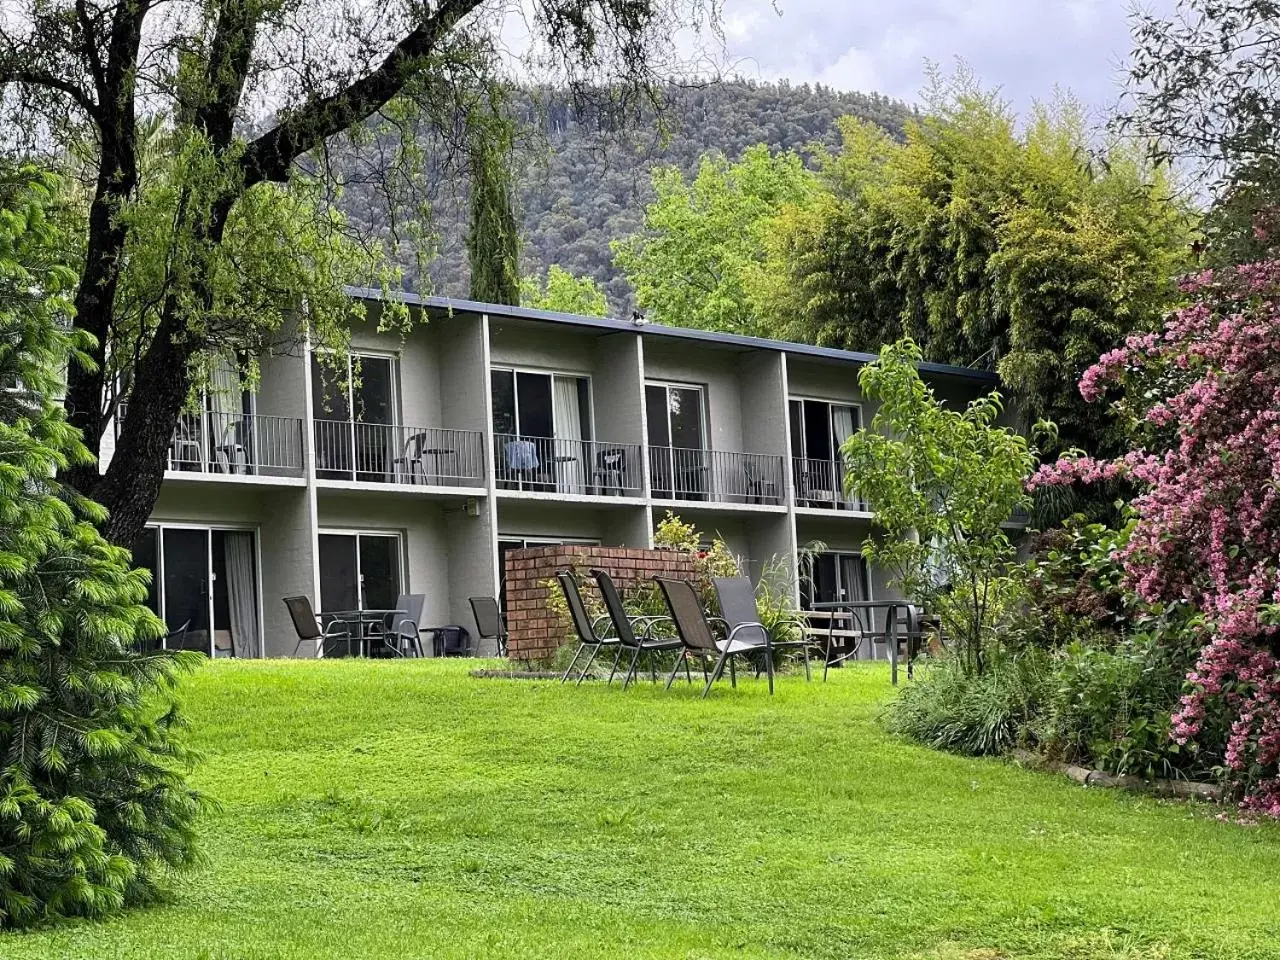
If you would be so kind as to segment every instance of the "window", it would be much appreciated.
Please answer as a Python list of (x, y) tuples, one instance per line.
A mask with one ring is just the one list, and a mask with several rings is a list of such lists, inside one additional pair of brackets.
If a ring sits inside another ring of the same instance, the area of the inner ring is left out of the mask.
[(260, 609), (257, 564), (257, 540), (254, 531), (195, 526), (160, 525), (147, 527), (133, 547), (133, 563), (153, 572), (146, 605), (165, 621), (170, 635), (156, 646), (197, 651), (213, 656), (261, 657), (259, 614)]
[(669, 499), (706, 499), (709, 467), (706, 454), (706, 405), (704, 388), (697, 386), (651, 382), (646, 384), (646, 411), (648, 440), (650, 447), (651, 484), (654, 496)]
[(354, 354), (347, 358), (345, 369), (335, 370), (332, 364), (324, 363), (313, 353), (311, 359), (313, 414), (315, 418), (317, 476), (323, 479), (341, 479), (379, 482), (392, 480), (394, 460), (398, 456), (399, 390), (398, 362), (394, 357)]
[(501, 488), (543, 491), (576, 492), (585, 485), (591, 462), (590, 443), (592, 436), (590, 381), (586, 377), (497, 368), (490, 371), (498, 482)]
[(847, 499), (844, 495), (844, 467), (840, 449), (844, 442), (861, 428), (861, 412), (858, 406), (808, 399), (790, 399), (789, 404), (791, 447), (796, 500), (801, 506), (823, 506), (847, 509), (861, 509), (860, 501)]

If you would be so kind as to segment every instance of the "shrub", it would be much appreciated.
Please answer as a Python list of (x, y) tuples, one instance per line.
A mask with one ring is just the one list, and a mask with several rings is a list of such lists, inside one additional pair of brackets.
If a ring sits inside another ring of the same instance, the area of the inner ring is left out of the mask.
[[(1134, 448), (1123, 457), (1106, 463), (1075, 455), (1038, 471), (1036, 486), (1064, 486), (1128, 477), (1141, 491), (1132, 503), (1135, 519), (1125, 544), (1117, 551), (1125, 587), (1149, 604), (1189, 602), (1205, 614), (1198, 628), (1199, 655), (1188, 675), (1190, 685), (1173, 720), (1172, 736), (1181, 744), (1197, 743), (1211, 751), (1222, 747), (1227, 767), (1247, 792), (1246, 807), (1280, 817), (1280, 509), (1276, 465), (1280, 450), (1280, 260), (1205, 272), (1182, 284), (1190, 302), (1167, 319), (1163, 331), (1130, 335), (1122, 347), (1107, 353), (1081, 378), (1080, 391), (1087, 401), (1109, 397), (1130, 426)], [(1232, 717), (1225, 731), (1215, 720), (1222, 709)]]
[(14, 176), (0, 176), (0, 498), (0, 772), (0, 925), (19, 926), (58, 916), (100, 916), (159, 897), (170, 869), (188, 866), (195, 857), (193, 825), (201, 804), (184, 777), (190, 758), (177, 735), (179, 713), (170, 691), (182, 659), (166, 652), (137, 654), (133, 646), (161, 635), (165, 626), (141, 604), (147, 595), (147, 572), (131, 570), (127, 552), (104, 541), (94, 525), (106, 519), (103, 510), (56, 481), (56, 472), (90, 457), (53, 397), (59, 395), (62, 364), (83, 360), (84, 341), (62, 329), (71, 274), (55, 264), (56, 236), (44, 217), (54, 183), (28, 170)]
[(1015, 653), (1002, 653), (992, 658), (981, 674), (974, 673), (953, 653), (920, 661), (915, 678), (889, 706), (885, 724), (889, 731), (932, 747), (968, 755), (997, 755), (1028, 741), (1030, 722), (1035, 718), (1045, 695), (1049, 670), (1048, 655), (1042, 650), (1030, 649)]

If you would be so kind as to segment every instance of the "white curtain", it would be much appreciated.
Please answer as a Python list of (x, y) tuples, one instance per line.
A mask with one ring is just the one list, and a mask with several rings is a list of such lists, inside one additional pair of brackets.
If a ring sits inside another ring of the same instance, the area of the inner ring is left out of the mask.
[(845, 441), (857, 431), (857, 410), (853, 407), (833, 404), (831, 408), (832, 426), (834, 448), (833, 453), (836, 465), (837, 496), (848, 503), (857, 504), (857, 496), (846, 497), (842, 482), (845, 474), (841, 449)]
[(231, 634), (234, 654), (239, 657), (261, 657), (261, 651), (255, 597), (253, 534), (246, 532), (228, 532), (223, 533)]
[(206, 442), (208, 446), (207, 454), (220, 472), (246, 472), (247, 458), (244, 444), (245, 440), (239, 429), (242, 417), (242, 388), (237, 366), (229, 358), (221, 357), (213, 369), (209, 389), (210, 428)]
[(587, 453), (579, 402), (579, 378), (555, 376), (553, 380), (553, 408), (555, 441), (553, 455), (557, 460), (555, 464), (558, 490), (562, 492), (582, 492), (583, 478), (592, 465), (583, 463)]

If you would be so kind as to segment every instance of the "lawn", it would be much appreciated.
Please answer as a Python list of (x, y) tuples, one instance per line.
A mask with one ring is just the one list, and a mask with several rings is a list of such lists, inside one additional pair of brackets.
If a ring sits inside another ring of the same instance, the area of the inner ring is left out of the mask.
[(1238, 827), (1215, 819), (1213, 809), (1083, 788), (1000, 762), (957, 758), (897, 742), (880, 732), (875, 716), (891, 693), (885, 668), (839, 670), (827, 685), (784, 677), (773, 700), (756, 681), (700, 702), (687, 690), (631, 689), (470, 678), (466, 662), (214, 662), (184, 684), (195, 741), (206, 756), (196, 782), (222, 805), (204, 824), (206, 864), (181, 882), (176, 903), (96, 925), (84, 923), (0, 938), (4, 959), (231, 958), (723, 957), (938, 958), (1280, 958), (1280, 827)]

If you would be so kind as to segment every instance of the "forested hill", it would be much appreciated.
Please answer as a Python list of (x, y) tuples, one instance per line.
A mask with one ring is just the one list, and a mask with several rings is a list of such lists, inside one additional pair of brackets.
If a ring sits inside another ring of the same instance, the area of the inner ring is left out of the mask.
[[(690, 175), (705, 152), (718, 151), (734, 159), (747, 146), (766, 142), (773, 150), (798, 149), (813, 141), (836, 144), (834, 120), (848, 114), (875, 121), (898, 135), (911, 109), (883, 96), (840, 92), (821, 86), (732, 81), (695, 89), (672, 89), (664, 116), (665, 136), (653, 125), (605, 140), (596, 130), (577, 120), (566, 106), (536, 111), (546, 129), (545, 143), (528, 151), (518, 178), (519, 215), (523, 224), (522, 273), (543, 273), (552, 263), (596, 279), (607, 291), (615, 316), (631, 310), (631, 290), (612, 264), (609, 241), (637, 231), (650, 195), (650, 173), (656, 165), (674, 164)], [(467, 295), (468, 279), (464, 244), (467, 220), (463, 196), (437, 200), (436, 221), (441, 253), (431, 266), (434, 293), (456, 296)]]

